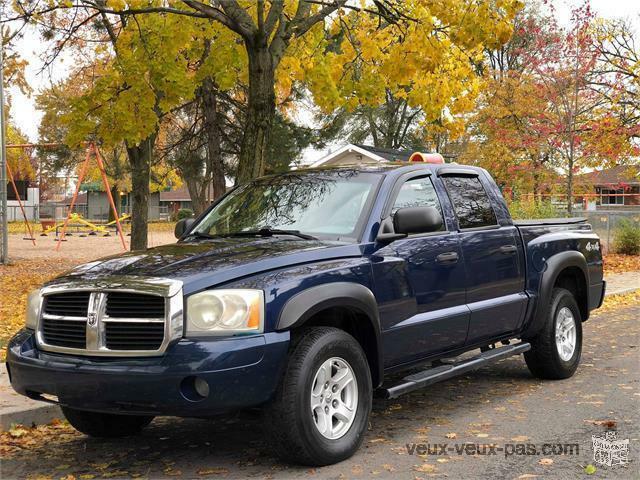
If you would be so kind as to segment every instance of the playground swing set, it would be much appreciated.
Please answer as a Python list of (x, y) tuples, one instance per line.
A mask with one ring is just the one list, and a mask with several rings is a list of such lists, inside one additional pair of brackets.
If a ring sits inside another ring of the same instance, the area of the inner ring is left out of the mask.
[[(130, 214), (119, 215), (113, 198), (104, 166), (104, 162), (97, 146), (93, 143), (88, 143), (85, 158), (82, 164), (72, 199), (64, 221), (54, 222), (43, 230), (41, 235), (44, 236), (55, 231), (56, 235), (56, 245), (55, 250), (59, 251), (62, 242), (66, 241), (65, 236), (69, 227), (86, 228), (86, 234), (81, 236), (102, 234), (106, 237), (110, 235), (109, 229), (115, 227), (119, 235), (123, 249), (128, 250), (124, 237), (121, 222), (131, 218)], [(111, 222), (97, 224), (89, 221), (74, 211), (82, 182), (87, 173), (91, 158), (95, 158), (108, 199), (115, 219)], [(7, 173), (21, 211), (28, 234), (24, 239), (29, 240), (36, 245), (33, 229), (29, 221), (17, 188), (11, 169), (7, 161)], [(42, 147), (55, 147), (59, 144), (12, 144), (6, 145), (6, 149), (22, 149), (29, 157), (33, 148)]]

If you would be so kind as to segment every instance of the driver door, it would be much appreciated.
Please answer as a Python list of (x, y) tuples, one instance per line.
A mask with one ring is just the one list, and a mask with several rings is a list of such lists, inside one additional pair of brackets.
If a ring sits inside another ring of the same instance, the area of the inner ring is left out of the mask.
[[(386, 260), (373, 264), (376, 286), (376, 296), (380, 303), (382, 327), (385, 331), (383, 339), (387, 367), (414, 361), (427, 356), (464, 345), (469, 325), (470, 312), (466, 305), (464, 260), (462, 256), (459, 234), (444, 224), (439, 231), (421, 234), (414, 234), (391, 243), (376, 252)], [(441, 203), (430, 176), (404, 178), (395, 196), (389, 213), (393, 215), (399, 208), (426, 206), (434, 207), (442, 213)]]

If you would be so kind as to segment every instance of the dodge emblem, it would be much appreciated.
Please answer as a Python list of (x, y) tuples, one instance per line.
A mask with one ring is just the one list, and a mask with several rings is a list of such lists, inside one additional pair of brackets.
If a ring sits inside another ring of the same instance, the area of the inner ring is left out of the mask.
[(88, 326), (94, 327), (97, 323), (97, 314), (93, 312), (91, 312), (88, 314), (87, 321)]

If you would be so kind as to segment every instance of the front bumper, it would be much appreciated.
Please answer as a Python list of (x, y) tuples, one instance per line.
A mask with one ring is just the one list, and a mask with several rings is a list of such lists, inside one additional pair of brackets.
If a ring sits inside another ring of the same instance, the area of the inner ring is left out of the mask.
[[(62, 405), (83, 410), (115, 413), (182, 416), (207, 416), (232, 410), (256, 406), (268, 401), (275, 391), (286, 359), (289, 340), (289, 332), (276, 332), (259, 335), (221, 339), (217, 338), (184, 339), (170, 346), (163, 356), (143, 358), (82, 357), (44, 352), (36, 348), (34, 332), (26, 329), (18, 333), (8, 344), (7, 365), (12, 386), (17, 392), (32, 398), (57, 402)], [(209, 387), (209, 395), (203, 398), (194, 392), (193, 385), (196, 377), (206, 381)]]

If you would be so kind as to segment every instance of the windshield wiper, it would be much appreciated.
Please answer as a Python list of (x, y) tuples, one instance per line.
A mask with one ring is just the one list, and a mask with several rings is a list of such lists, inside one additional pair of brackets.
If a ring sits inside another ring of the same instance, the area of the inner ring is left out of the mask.
[(313, 236), (303, 233), (298, 230), (274, 229), (268, 227), (263, 227), (258, 230), (254, 230), (234, 232), (221, 234), (216, 236), (224, 236), (228, 237), (237, 236), (262, 236), (269, 237), (275, 235), (288, 235), (295, 236), (302, 239), (309, 240), (317, 240), (317, 238)]
[(214, 239), (219, 237), (202, 232), (199, 232), (197, 231), (189, 234), (188, 237), (194, 237), (200, 239)]

